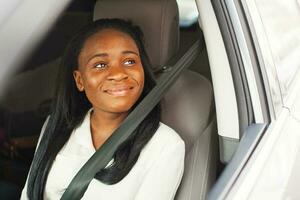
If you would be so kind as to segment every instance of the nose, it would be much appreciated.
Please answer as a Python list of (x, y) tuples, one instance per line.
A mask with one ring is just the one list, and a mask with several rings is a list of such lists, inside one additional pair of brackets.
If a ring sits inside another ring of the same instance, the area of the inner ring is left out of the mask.
[(114, 65), (109, 68), (109, 73), (107, 77), (108, 80), (116, 81), (120, 81), (124, 80), (128, 78), (128, 75), (126, 71), (123, 66), (118, 65)]

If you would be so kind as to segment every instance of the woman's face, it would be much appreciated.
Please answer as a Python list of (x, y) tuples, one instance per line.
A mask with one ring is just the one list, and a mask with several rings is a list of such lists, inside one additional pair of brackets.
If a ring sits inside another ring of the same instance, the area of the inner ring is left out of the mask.
[(73, 74), (77, 87), (79, 91), (84, 91), (93, 108), (104, 112), (115, 113), (121, 113), (128, 112), (138, 99), (143, 91), (144, 83), (144, 72), (138, 48), (133, 39), (125, 33), (112, 29), (105, 29), (88, 38), (85, 42), (82, 50), (79, 55), (78, 61), (79, 65), (77, 70), (75, 70)]

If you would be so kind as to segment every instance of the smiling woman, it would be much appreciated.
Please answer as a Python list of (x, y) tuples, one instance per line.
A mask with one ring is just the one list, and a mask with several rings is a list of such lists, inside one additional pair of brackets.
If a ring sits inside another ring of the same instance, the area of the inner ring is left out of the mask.
[(128, 34), (112, 29), (105, 29), (91, 36), (85, 43), (79, 55), (78, 63), (79, 65), (78, 69), (73, 72), (78, 91), (84, 91), (93, 108), (93, 112), (91, 116), (91, 124), (93, 143), (97, 150), (112, 133), (124, 119), (128, 114), (129, 111), (140, 96), (143, 90), (144, 84), (144, 72), (138, 48), (133, 39)]
[[(77, 172), (95, 152), (114, 132), (126, 117), (156, 84), (150, 71), (151, 67), (143, 45), (142, 34), (139, 28), (128, 22), (118, 19), (101, 19), (91, 24), (79, 31), (70, 42), (61, 63), (57, 90), (52, 109), (51, 115), (44, 124), (39, 144), (34, 157), (28, 179), (22, 193), (21, 199), (59, 199)], [(160, 199), (164, 200), (173, 199), (183, 174), (184, 158), (185, 149), (183, 140), (172, 129), (160, 122), (160, 105), (158, 104), (141, 123), (132, 135), (118, 147), (110, 163), (96, 174), (83, 197), (85, 199)]]
[(86, 41), (78, 59), (79, 67), (78, 69), (74, 71), (74, 75), (78, 89), (81, 91), (85, 91), (86, 96), (93, 106), (94, 110), (94, 114), (92, 120), (102, 122), (103, 125), (107, 123), (103, 120), (99, 120), (105, 115), (110, 119), (117, 113), (119, 120), (123, 120), (132, 106), (138, 99), (144, 87), (144, 72), (140, 57), (138, 48), (133, 40), (126, 34), (113, 29), (106, 29), (92, 36)]

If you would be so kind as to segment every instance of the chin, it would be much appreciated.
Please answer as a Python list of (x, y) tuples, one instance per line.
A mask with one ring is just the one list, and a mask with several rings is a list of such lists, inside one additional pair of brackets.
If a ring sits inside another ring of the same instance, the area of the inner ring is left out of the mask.
[(118, 104), (116, 105), (112, 105), (106, 110), (113, 113), (125, 113), (130, 111), (133, 105), (122, 105)]

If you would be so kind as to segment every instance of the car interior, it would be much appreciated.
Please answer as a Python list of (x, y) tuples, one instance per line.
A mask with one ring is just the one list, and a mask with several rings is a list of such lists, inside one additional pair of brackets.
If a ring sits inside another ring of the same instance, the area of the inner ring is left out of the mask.
[(215, 108), (209, 63), (204, 39), (201, 28), (197, 22), (188, 27), (180, 27), (178, 6), (175, 0), (117, 0), (113, 1), (105, 0), (74, 0), (61, 15), (48, 33), (31, 55), (11, 78), (0, 100), (0, 184), (5, 183), (15, 192), (12, 200), (18, 193), (17, 200), (24, 185), (42, 125), (49, 114), (49, 110), (54, 93), (60, 58), (65, 47), (74, 32), (89, 22), (102, 18), (120, 18), (128, 20), (141, 27), (145, 37), (145, 46), (153, 65), (153, 72), (158, 77), (162, 74), (172, 70), (172, 66), (188, 49), (195, 41), (200, 40), (201, 52), (187, 70), (184, 71), (175, 83), (168, 91), (162, 100), (162, 122), (173, 128), (184, 139), (186, 147), (185, 168), (183, 179), (176, 194), (176, 200), (191, 199), (204, 199), (223, 167), (219, 157), (219, 149)]

